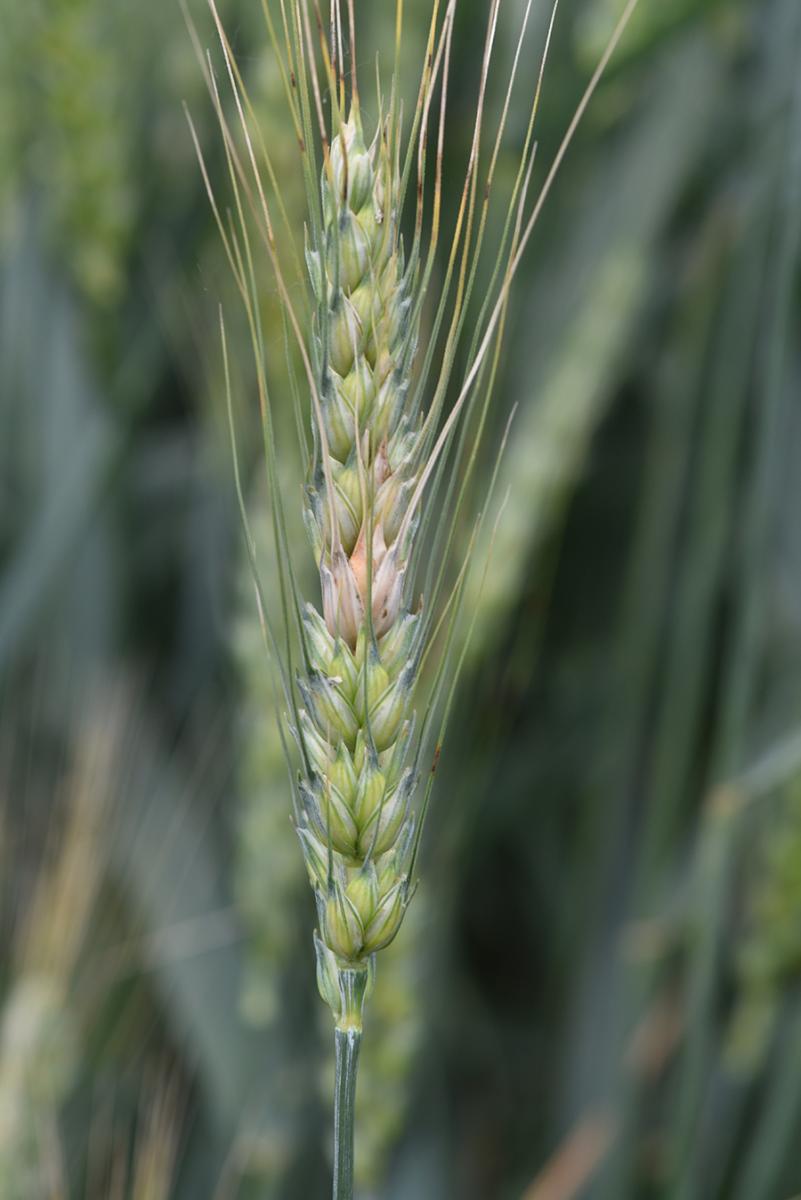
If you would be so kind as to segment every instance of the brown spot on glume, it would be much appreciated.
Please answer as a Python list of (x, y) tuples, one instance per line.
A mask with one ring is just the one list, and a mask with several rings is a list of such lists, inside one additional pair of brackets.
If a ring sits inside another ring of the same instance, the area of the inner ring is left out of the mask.
[(382, 612), (382, 619), (386, 619), (388, 616), (388, 609), (385, 607)]
[(375, 459), (374, 470), (376, 483), (379, 487), (389, 478), (392, 473), (391, 466), (389, 461), (387, 440), (384, 436)]

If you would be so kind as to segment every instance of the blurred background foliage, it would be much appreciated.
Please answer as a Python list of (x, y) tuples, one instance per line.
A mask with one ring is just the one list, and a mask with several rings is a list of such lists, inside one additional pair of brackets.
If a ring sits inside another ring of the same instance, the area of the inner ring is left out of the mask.
[[(801, 456), (799, 262), (801, 226), (801, 8), (796, 0), (643, 0), (571, 150), (516, 285), (478, 501), (512, 406), (517, 407), (497, 489), (499, 502), (475, 550), (467, 610), (475, 620), (426, 841), (422, 888), (402, 935), (385, 958), (370, 1016), (360, 1086), (361, 1197), (558, 1200), (569, 1197), (783, 1200), (801, 1191)], [(286, 773), (233, 491), (216, 336), (217, 304), (233, 297), (181, 106), (189, 104), (215, 179), (224, 167), (211, 108), (179, 5), (117, 0), (0, 0), (0, 1196), (13, 1200), (65, 1197), (306, 1199), (328, 1192), (329, 1029), (313, 985), (312, 910), (288, 816)], [(538, 131), (540, 181), (623, 2), (562, 0)], [(221, 9), (294, 213), (295, 151), (258, 3), (224, 0)], [(445, 173), (451, 218), (464, 165), (486, 3), (460, 0)], [(270, 557), (246, 346), (236, 350), (238, 420), (257, 540)], [(524, 2), (503, 3), (493, 103), (499, 106)], [(363, 6), (363, 58), (391, 44), (392, 4)], [(284, 335), (273, 289), (264, 288), (276, 396), (285, 391)], [(429, 4), (412, 0), (409, 5), (408, 89)], [(530, 93), (548, 14), (536, 5), (524, 90)], [(510, 179), (526, 123), (517, 107), (499, 170)], [(214, 42), (207, 12), (191, 5), (204, 46)]]

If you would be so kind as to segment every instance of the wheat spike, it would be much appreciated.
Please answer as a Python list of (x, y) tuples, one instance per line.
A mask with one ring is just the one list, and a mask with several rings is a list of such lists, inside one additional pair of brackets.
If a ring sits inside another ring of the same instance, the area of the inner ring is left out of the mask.
[[(490, 145), (483, 144), (485, 105), (501, 0), (488, 4), (472, 138), (464, 183), (421, 361), (416, 361), (420, 316), (438, 253), (442, 212), (442, 166), (456, 0), (434, 0), (417, 104), (405, 138), (397, 89), (404, 2), (397, 0), (395, 71), (387, 109), (378, 86), (375, 132), (367, 142), (357, 79), (355, 1), (331, 0), (327, 24), (317, 1), (281, 0), (279, 25), (263, 5), (271, 39), (280, 57), (292, 122), (301, 152), (309, 220), (305, 258), (310, 288), (310, 321), (306, 324), (283, 272), (285, 252), (263, 171), (281, 198), (268, 148), (253, 127), (252, 108), (213, 0), (209, 0), (235, 105), (236, 128), (232, 130), (210, 61), (200, 57), (223, 136), (234, 204), (228, 220), (215, 197), (194, 127), (192, 132), (210, 202), (246, 313), (255, 361), (281, 591), (281, 618), (267, 610), (235, 453), (235, 476), (266, 641), (280, 672), (288, 723), (297, 744), (295, 820), (318, 909), (319, 931), (315, 935), (319, 988), (335, 1017), (337, 1061), (334, 1196), (349, 1200), (353, 1189), (353, 1104), (363, 1005), (372, 982), (375, 954), (394, 940), (411, 899), (420, 832), (431, 792), (432, 769), (416, 817), (411, 804), (436, 711), (443, 712), (436, 742), (441, 743), (465, 654), (452, 655), (467, 573), (462, 567), (447, 601), (447, 558), (477, 457), (495, 380), (510, 288), (568, 146), (637, 0), (628, 0), (530, 210), (527, 202), (536, 149), (532, 136), (543, 74), (538, 75), (519, 167), (490, 261), (484, 302), (475, 294), (495, 173), (531, 10), (527, 2), (501, 115)], [(251, 240), (254, 229), (267, 253), (289, 333), (295, 338), (311, 398), (312, 434), (310, 449), (300, 402), (294, 402), (301, 449), (308, 452), (305, 518), (320, 576), (320, 604), (304, 602), (298, 591), (277, 468), (276, 440)], [(413, 166), (417, 167), (416, 215), (407, 259), (399, 231)], [(415, 719), (415, 692), (423, 665), (433, 648), (432, 683)], [(414, 592), (423, 547), (431, 540), (434, 549), (425, 574), (425, 609)], [(236, 448), (226, 331), (220, 318), (232, 444)], [(459, 348), (467, 349), (463, 376), (448, 403)], [(432, 185), (427, 152), (430, 133), (437, 138)]]
[[(304, 617), (311, 668), (297, 681), (303, 700), (300, 735), (313, 765), (310, 783), (302, 788), (304, 820), (300, 832), (309, 873), (318, 898), (322, 943), (321, 979), (336, 970), (326, 955), (360, 965), (395, 937), (408, 902), (412, 823), (408, 808), (415, 780), (408, 763), (412, 726), (409, 710), (419, 656), (419, 618), (405, 606), (403, 585), (411, 530), (404, 539), (398, 536), (419, 463), (420, 424), (413, 425), (405, 409), (416, 336), (412, 311), (412, 284), (405, 271), (398, 233), (399, 177), (383, 129), (367, 148), (357, 107), (332, 143), (328, 168), (323, 174), (324, 251), (306, 253), (318, 308), (313, 348), (319, 368), (323, 429), (317, 439), (308, 495), (307, 521), (319, 565), (324, 616), (307, 604)], [(330, 1003), (333, 995), (327, 982), (323, 992)]]

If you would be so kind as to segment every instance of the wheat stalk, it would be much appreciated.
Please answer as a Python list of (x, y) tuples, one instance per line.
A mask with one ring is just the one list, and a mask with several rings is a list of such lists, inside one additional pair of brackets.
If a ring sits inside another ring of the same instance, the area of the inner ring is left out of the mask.
[[(442, 216), (442, 158), (447, 126), (449, 71), (457, 0), (434, 0), (417, 102), (405, 134), (397, 78), (402, 43), (403, 1), (396, 2), (395, 68), (386, 101), (377, 84), (372, 134), (366, 133), (358, 81), (354, 0), (332, 2), (326, 22), (315, 0), (280, 0), (278, 15), (262, 0), (267, 27), (280, 63), (303, 169), (308, 213), (305, 258), (309, 285), (307, 311), (300, 312), (286, 271), (298, 257), (277, 177), (214, 2), (210, 1), (233, 103), (230, 121), (210, 59), (199, 54), (222, 133), (233, 201), (230, 217), (219, 207), (194, 129), (190, 123), (212, 209), (247, 316), (262, 417), (273, 530), (281, 581), (281, 614), (266, 608), (235, 455), (235, 474), (265, 638), (278, 670), (295, 773), (294, 817), (319, 915), (315, 941), (319, 990), (334, 1015), (336, 1047), (334, 1197), (346, 1200), (353, 1192), (353, 1110), (364, 1004), (371, 988), (376, 954), (395, 938), (412, 896), (420, 837), (435, 772), (431, 768), (416, 815), (412, 805), (433, 740), (435, 767), (463, 658), (452, 654), (467, 574), (466, 564), (453, 575), (446, 566), (471, 479), (494, 385), (511, 283), (573, 134), (636, 1), (629, 0), (530, 212), (527, 203), (535, 150), (533, 132), (555, 3), (515, 181), (501, 211), (501, 236), (487, 248), (497, 164), (533, 4), (526, 3), (498, 126), (487, 139), (484, 110), (502, 0), (489, 2), (471, 145), (445, 267), (422, 348), (418, 335), (439, 248)], [(311, 399), (311, 438), (297, 388), (292, 389), (300, 448), (306, 460), (305, 518), (320, 577), (320, 600), (316, 606), (298, 592), (278, 479), (275, 418), (268, 385), (253, 238), (265, 249)], [(477, 270), (487, 254), (490, 280), (482, 304), (476, 299)], [(415, 221), (407, 255), (401, 234), (407, 198)], [(231, 362), (221, 317), (226, 389), (231, 416)], [(419, 689), (422, 666), (435, 655), (426, 696)], [(449, 405), (459, 349), (467, 362)], [(443, 711), (435, 739), (432, 722)]]

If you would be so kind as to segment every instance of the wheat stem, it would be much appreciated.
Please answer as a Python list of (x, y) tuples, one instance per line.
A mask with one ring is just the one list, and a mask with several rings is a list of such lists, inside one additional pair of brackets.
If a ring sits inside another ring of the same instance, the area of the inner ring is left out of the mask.
[(335, 1122), (333, 1200), (352, 1200), (353, 1194), (355, 1134), (355, 1103), (358, 1061), (362, 1035), (360, 1030), (352, 1029), (344, 1030), (337, 1028), (335, 1034), (336, 1067), (335, 1074)]

